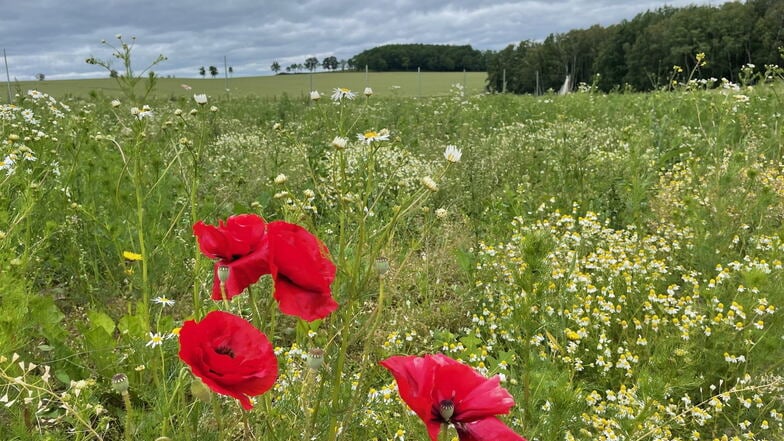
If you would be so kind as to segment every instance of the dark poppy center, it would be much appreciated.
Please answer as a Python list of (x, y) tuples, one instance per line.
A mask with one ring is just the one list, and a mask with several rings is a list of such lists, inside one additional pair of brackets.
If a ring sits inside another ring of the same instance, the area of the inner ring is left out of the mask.
[(227, 355), (231, 358), (232, 358), (236, 357), (232, 349), (226, 345), (220, 345), (214, 349), (216, 353), (223, 355)]

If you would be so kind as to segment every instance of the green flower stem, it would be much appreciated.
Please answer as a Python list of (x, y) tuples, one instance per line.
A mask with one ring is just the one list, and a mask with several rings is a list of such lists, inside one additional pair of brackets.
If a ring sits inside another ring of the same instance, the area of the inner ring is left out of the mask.
[(129, 393), (126, 391), (122, 393), (122, 396), (126, 412), (125, 416), (124, 427), (124, 437), (126, 441), (132, 440), (132, 406)]
[(137, 229), (137, 239), (139, 243), (140, 253), (142, 256), (142, 301), (145, 317), (145, 324), (149, 327), (149, 298), (150, 294), (148, 270), (149, 266), (149, 258), (146, 247), (144, 229), (144, 198), (142, 192), (142, 156), (140, 151), (141, 141), (137, 139), (134, 163), (134, 169), (133, 182), (136, 199)]
[[(206, 122), (202, 118), (201, 125), (201, 129), (198, 142), (194, 147), (192, 154), (193, 163), (191, 173), (192, 171), (189, 199), (191, 223), (196, 223), (198, 220), (198, 203), (197, 199), (198, 195), (199, 179), (199, 167), (201, 159), (201, 151), (204, 143), (206, 132)], [(193, 290), (193, 304), (194, 314), (197, 319), (202, 318), (202, 308), (199, 279), (201, 275), (201, 267), (200, 250), (198, 244), (198, 240), (196, 240), (196, 245), (194, 248), (194, 260), (193, 275), (194, 279)]]
[(219, 283), (220, 287), (221, 297), (226, 311), (229, 311), (230, 309), (225, 283), (221, 282)]
[[(248, 300), (252, 309), (254, 313), (253, 322), (257, 329), (262, 330), (262, 325), (261, 321), (262, 319), (258, 304), (258, 300), (257, 300), (255, 292), (250, 285), (246, 288), (248, 292)], [(271, 336), (272, 339), (275, 336)]]
[(214, 417), (216, 421), (217, 429), (217, 437), (218, 441), (222, 441), (224, 438), (223, 430), (222, 411), (221, 401), (218, 397), (214, 397), (211, 401), (212, 404)]
[(439, 433), (439, 441), (449, 441), (449, 424), (447, 423), (442, 423), (440, 432)]
[[(384, 277), (380, 275), (379, 280), (379, 292), (376, 307), (370, 320), (370, 326), (368, 330), (362, 333), (365, 339), (360, 359), (360, 369), (358, 375), (358, 384), (355, 392), (352, 397), (344, 418), (352, 418), (355, 409), (364, 393), (365, 374), (368, 366), (371, 346), (373, 342), (373, 337), (378, 327), (385, 300)], [(344, 419), (344, 426), (349, 423)]]

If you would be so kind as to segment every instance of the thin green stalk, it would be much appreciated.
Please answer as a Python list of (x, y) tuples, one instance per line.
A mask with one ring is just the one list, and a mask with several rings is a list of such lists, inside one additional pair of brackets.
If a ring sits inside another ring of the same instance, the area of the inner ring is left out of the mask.
[[(136, 199), (137, 229), (137, 239), (139, 243), (140, 253), (142, 256), (142, 300), (145, 317), (149, 318), (149, 298), (150, 294), (148, 273), (149, 263), (149, 257), (146, 248), (144, 230), (144, 198), (142, 192), (142, 156), (138, 150), (141, 144), (137, 140), (137, 149), (135, 157), (134, 182), (133, 181)], [(148, 319), (145, 322), (149, 328)]]
[(450, 441), (449, 434), (449, 424), (447, 423), (442, 423), (440, 432), (439, 433), (439, 441)]
[(223, 436), (223, 430), (222, 411), (221, 400), (217, 397), (213, 397), (212, 402), (213, 411), (217, 426), (217, 435), (218, 441), (222, 441), (224, 437)]
[(124, 437), (126, 441), (132, 440), (132, 423), (131, 425), (132, 406), (129, 393), (126, 391), (122, 393), (122, 396), (126, 412), (124, 423)]
[[(197, 200), (199, 181), (199, 169), (201, 150), (204, 143), (206, 124), (202, 119), (201, 129), (199, 140), (192, 153), (193, 159), (192, 173), (189, 198), (190, 208), (191, 222), (196, 223), (198, 219), (198, 213), (197, 208), (198, 204)], [(200, 284), (198, 283), (201, 273), (201, 268), (200, 251), (198, 244), (194, 248), (194, 261), (193, 276), (194, 280), (193, 287), (193, 304), (194, 314), (197, 319), (202, 317), (202, 306), (200, 292)]]
[[(353, 410), (357, 407), (359, 400), (364, 392), (364, 387), (365, 373), (367, 369), (370, 350), (374, 335), (380, 322), (380, 318), (384, 305), (385, 295), (383, 275), (379, 277), (379, 294), (373, 315), (370, 319), (371, 321), (369, 329), (363, 333), (365, 340), (360, 358), (360, 370), (358, 374), (358, 385), (352, 397), (347, 410), (345, 413), (345, 418), (349, 418), (353, 416)], [(346, 425), (346, 420), (343, 424)]]
[(262, 330), (261, 315), (258, 305), (258, 302), (254, 291), (250, 285), (246, 288), (248, 291), (248, 300), (253, 311), (254, 311), (254, 315), (253, 322), (257, 329)]

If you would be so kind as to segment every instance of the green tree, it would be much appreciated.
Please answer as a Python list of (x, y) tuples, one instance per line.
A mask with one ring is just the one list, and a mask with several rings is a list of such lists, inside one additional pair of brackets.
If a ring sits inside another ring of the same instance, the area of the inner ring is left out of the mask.
[(324, 57), (322, 64), (322, 67), (326, 70), (336, 70), (339, 64), (337, 58), (334, 56)]
[(203, 77), (205, 77), (206, 73), (206, 71), (204, 66), (201, 66), (199, 69), (199, 74)]
[(281, 66), (277, 60), (275, 61), (274, 61), (270, 67), (270, 68), (273, 72), (273, 73), (277, 74), (280, 72), (281, 68)]
[(316, 69), (319, 63), (318, 64), (318, 59), (315, 57), (310, 57), (306, 59), (304, 64), (305, 68), (312, 72)]
[(213, 78), (217, 76), (218, 74), (218, 68), (215, 66), (209, 66), (209, 72), (210, 74)]

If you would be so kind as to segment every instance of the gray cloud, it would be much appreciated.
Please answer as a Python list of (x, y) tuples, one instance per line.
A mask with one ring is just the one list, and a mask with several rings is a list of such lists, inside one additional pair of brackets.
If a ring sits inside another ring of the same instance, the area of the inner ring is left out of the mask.
[(545, 1), (523, 0), (492, 1), (464, 0), (398, 0), (384, 3), (353, 0), (229, 0), (206, 2), (175, 0), (138, 0), (133, 2), (116, 0), (0, 0), (2, 38), (0, 44), (6, 49), (11, 77), (31, 81), (36, 73), (44, 73), (48, 79), (105, 77), (106, 73), (83, 62), (88, 56), (109, 59), (112, 51), (99, 43), (104, 39), (115, 45), (115, 34), (137, 37), (134, 48), (135, 68), (144, 68), (161, 53), (169, 58), (155, 69), (159, 74), (186, 77), (198, 76), (198, 66), (222, 66), (225, 55), (238, 76), (268, 75), (271, 63), (276, 60), (284, 67), (312, 56), (319, 58), (332, 55), (345, 60), (362, 51), (382, 44), (397, 43), (468, 44), (479, 50), (498, 50), (526, 39), (541, 40), (549, 34), (600, 24), (605, 26), (666, 5), (678, 7), (693, 4), (707, 4), (707, 0), (677, 0), (663, 1), (641, 0), (557, 0)]

